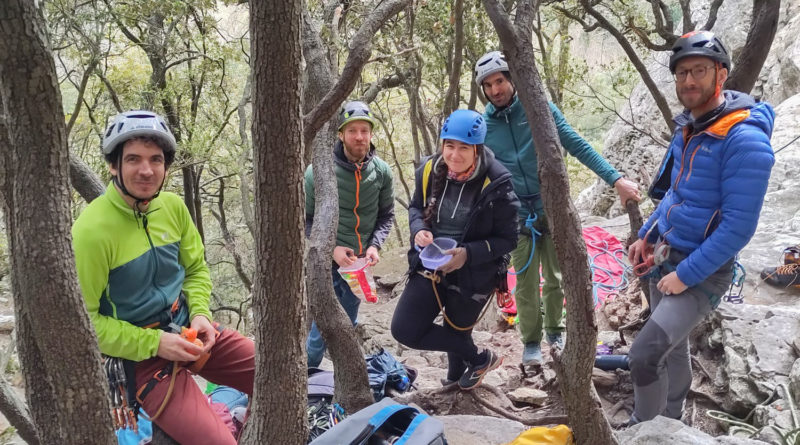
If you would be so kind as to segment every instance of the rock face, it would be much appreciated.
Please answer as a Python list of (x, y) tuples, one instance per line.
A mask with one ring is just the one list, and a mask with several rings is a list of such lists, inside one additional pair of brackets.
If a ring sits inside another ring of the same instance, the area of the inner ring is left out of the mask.
[[(642, 82), (633, 88), (628, 105), (620, 111), (621, 118), (616, 121), (606, 135), (603, 154), (620, 172), (640, 184), (643, 189), (648, 186), (662, 158), (668, 142), (667, 127), (649, 92)], [(800, 44), (796, 38), (800, 30), (800, 0), (782, 1), (778, 30), (769, 54), (752, 94), (776, 106), (800, 91)], [(749, 0), (726, 0), (721, 7), (713, 29), (725, 43), (735, 59), (744, 46), (749, 29), (753, 3)], [(575, 204), (581, 213), (608, 217), (618, 215), (623, 211), (616, 198), (613, 189), (598, 179), (593, 185), (582, 192)], [(682, 109), (674, 92), (674, 83), (667, 66), (669, 51), (657, 54), (651, 59), (649, 54), (642, 59), (651, 60), (646, 67), (675, 114)], [(694, 2), (693, 19), (699, 27), (705, 23), (708, 13), (708, 2)], [(643, 213), (648, 214), (653, 204), (647, 200), (643, 205)]]
[[(799, 355), (792, 343), (786, 340), (800, 337), (800, 311), (793, 308), (781, 308), (743, 304), (739, 305), (724, 304), (711, 315), (711, 323), (719, 333), (712, 334), (708, 341), (713, 348), (722, 348), (722, 362), (718, 368), (717, 385), (726, 389), (722, 401), (722, 409), (735, 415), (744, 416), (755, 407), (765, 402), (780, 384), (788, 384)], [(779, 403), (771, 408), (767, 406), (761, 407), (754, 421), (756, 428), (771, 423), (782, 427), (791, 425), (782, 425), (784, 416), (778, 411), (787, 403)], [(777, 396), (786, 397), (781, 389)]]
[(763, 267), (780, 265), (779, 258), (784, 248), (800, 243), (800, 183), (797, 179), (800, 174), (800, 140), (795, 141), (790, 145), (786, 146), (800, 134), (800, 94), (796, 94), (776, 107), (776, 119), (772, 139), (773, 149), (778, 150), (785, 146), (787, 147), (776, 154), (768, 189), (756, 232), (749, 244), (743, 249), (739, 256), (748, 273), (745, 289), (745, 294), (749, 301), (765, 304), (775, 303), (794, 304), (800, 296), (799, 291), (777, 289), (764, 284), (759, 277), (759, 272)]
[(717, 445), (721, 444), (732, 445), (766, 445), (766, 442), (730, 437), (721, 437), (715, 438), (703, 432), (688, 426), (679, 421), (659, 416), (650, 421), (641, 423), (616, 434), (620, 445)]

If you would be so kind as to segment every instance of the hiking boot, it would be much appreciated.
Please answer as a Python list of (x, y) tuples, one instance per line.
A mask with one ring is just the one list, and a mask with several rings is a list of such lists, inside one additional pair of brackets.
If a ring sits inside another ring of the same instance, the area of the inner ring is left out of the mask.
[(551, 347), (555, 346), (559, 349), (564, 350), (564, 339), (562, 333), (558, 332), (559, 333), (546, 334), (546, 340)]
[(526, 367), (535, 366), (541, 366), (543, 359), (540, 342), (530, 342), (525, 344), (522, 360), (522, 365)]
[(775, 267), (771, 267), (763, 269), (760, 275), (763, 281), (774, 286), (787, 288), (791, 286), (800, 289), (800, 264), (794, 263)]
[(503, 359), (490, 350), (485, 350), (486, 359), (484, 363), (480, 365), (470, 365), (464, 375), (460, 379), (458, 383), (460, 388), (463, 390), (470, 390), (480, 385), (481, 382), (487, 373), (495, 369), (501, 365)]

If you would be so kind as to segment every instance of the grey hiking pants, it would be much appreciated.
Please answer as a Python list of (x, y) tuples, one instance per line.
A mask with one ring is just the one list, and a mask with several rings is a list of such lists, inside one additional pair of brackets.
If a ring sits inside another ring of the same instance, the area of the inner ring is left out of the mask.
[[(629, 354), (631, 374), (634, 385), (634, 422), (648, 421), (659, 415), (681, 419), (684, 403), (689, 391), (692, 379), (688, 334), (713, 310), (712, 299), (716, 302), (728, 289), (732, 276), (732, 261), (727, 263), (703, 282), (677, 295), (664, 295), (655, 287), (662, 276), (650, 278), (651, 316), (634, 341)], [(670, 256), (671, 263), (676, 264), (686, 256), (674, 251)]]

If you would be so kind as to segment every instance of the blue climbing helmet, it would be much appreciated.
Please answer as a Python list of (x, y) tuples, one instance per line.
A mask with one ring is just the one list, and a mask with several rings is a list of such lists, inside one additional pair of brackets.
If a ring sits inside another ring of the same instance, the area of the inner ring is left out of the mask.
[(457, 140), (469, 144), (476, 145), (483, 144), (487, 131), (486, 123), (482, 115), (473, 110), (460, 109), (454, 111), (444, 122), (440, 134), (440, 139), (444, 140), (446, 139)]

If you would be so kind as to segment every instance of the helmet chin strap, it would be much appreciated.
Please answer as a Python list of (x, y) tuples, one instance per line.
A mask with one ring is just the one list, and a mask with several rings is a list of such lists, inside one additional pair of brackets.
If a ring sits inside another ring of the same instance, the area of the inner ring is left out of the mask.
[(714, 61), (715, 72), (714, 73), (715, 93), (705, 102), (700, 106), (704, 108), (721, 95), (722, 91), (722, 86), (717, 80), (717, 74), (718, 70), (722, 67), (719, 61)]

